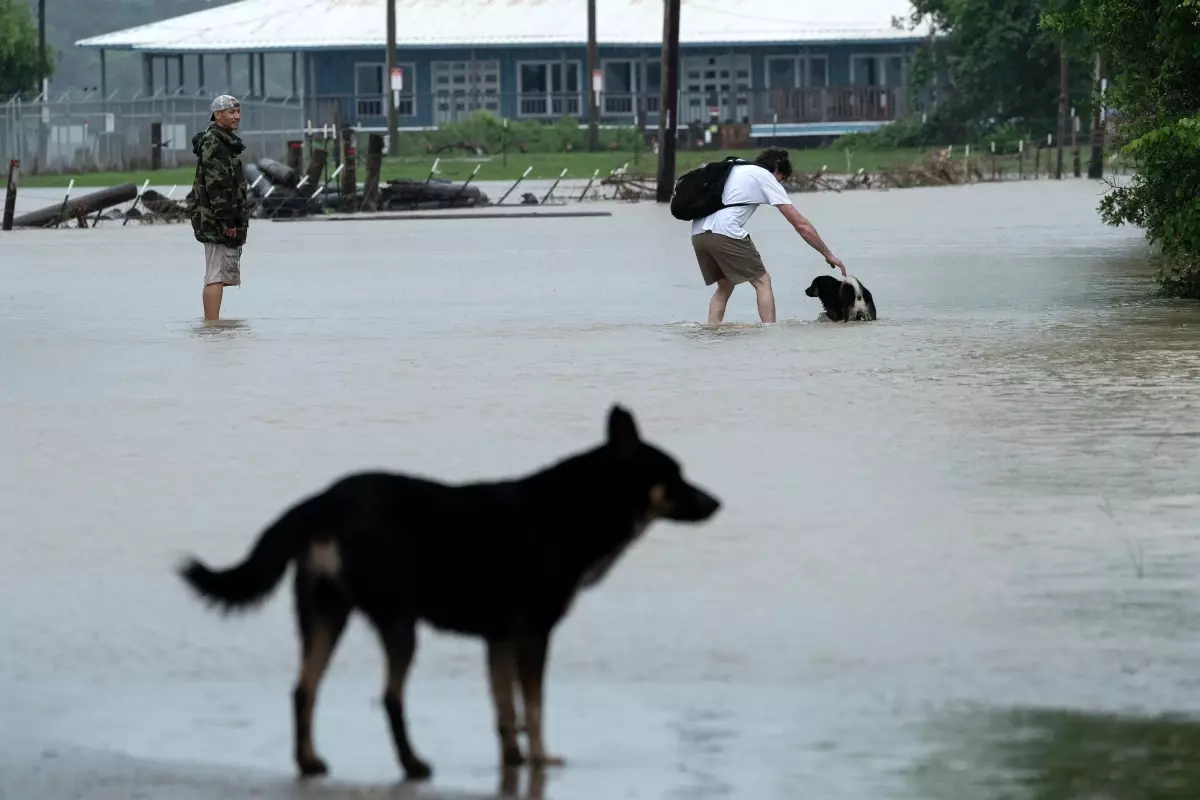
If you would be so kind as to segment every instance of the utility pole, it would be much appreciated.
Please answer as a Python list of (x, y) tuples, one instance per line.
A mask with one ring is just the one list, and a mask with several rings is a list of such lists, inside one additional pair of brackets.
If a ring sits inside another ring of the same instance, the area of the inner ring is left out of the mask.
[(46, 56), (46, 23), (45, 0), (38, 0), (38, 69), (39, 81), (38, 90), (42, 97), (42, 111), (39, 124), (39, 158), (34, 160), (34, 173), (38, 172), (39, 166), (44, 167), (48, 166), (49, 131), (48, 118), (49, 111), (48, 72)]
[[(596, 0), (587, 0), (587, 30), (588, 42), (587, 46), (588, 118), (588, 152), (595, 152), (598, 148), (598, 92), (600, 88), (595, 83), (595, 71), (598, 66), (596, 28)], [(565, 86), (565, 74), (564, 76), (564, 90)]]
[(47, 88), (46, 85), (47, 78), (46, 71), (46, 29), (45, 0), (38, 0), (38, 53), (39, 63), (38, 72), (40, 79), (39, 84), (39, 89), (43, 91)]
[(1068, 64), (1065, 45), (1065, 41), (1060, 41), (1060, 92), (1059, 96), (1056, 179), (1061, 180), (1063, 175), (1063, 147), (1067, 135), (1068, 81)]
[(659, 158), (656, 197), (656, 202), (665, 203), (670, 201), (675, 183), (677, 123), (680, 10), (680, 0), (664, 0), (664, 27), (661, 74), (662, 78), (659, 120)]
[(1103, 123), (1101, 114), (1102, 58), (1098, 49), (1095, 56), (1094, 79), (1094, 90), (1096, 98), (1093, 104), (1091, 132), (1092, 144), (1091, 156), (1088, 167), (1088, 179), (1098, 180), (1103, 177), (1103, 142), (1104, 138)]
[(396, 13), (395, 0), (386, 0), (387, 12), (386, 34), (387, 44), (385, 85), (387, 98), (388, 140), (388, 155), (393, 156), (399, 153), (397, 111), (396, 106), (396, 92), (392, 86), (392, 77), (396, 64)]

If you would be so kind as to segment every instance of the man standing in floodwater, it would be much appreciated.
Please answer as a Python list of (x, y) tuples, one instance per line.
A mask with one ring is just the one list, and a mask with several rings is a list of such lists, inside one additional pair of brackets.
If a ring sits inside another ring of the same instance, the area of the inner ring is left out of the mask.
[(218, 320), (225, 286), (239, 286), (242, 249), (247, 237), (249, 218), (246, 200), (247, 190), (240, 155), (246, 147), (235, 131), (240, 127), (240, 102), (232, 95), (220, 95), (212, 101), (209, 127), (192, 137), (193, 152), (198, 159), (193, 187), (186, 198), (195, 238), (204, 245), (206, 269), (202, 298), (205, 322)]
[(724, 185), (722, 200), (726, 207), (691, 223), (691, 241), (706, 286), (716, 283), (717, 288), (709, 304), (708, 323), (715, 326), (723, 320), (728, 302), (736, 285), (748, 281), (756, 291), (758, 312), (763, 323), (776, 322), (776, 310), (771, 280), (759, 253), (744, 226), (760, 204), (774, 205), (803, 239), (823, 256), (831, 268), (839, 268), (845, 277), (846, 271), (841, 261), (833, 255), (810, 222), (795, 208), (782, 184), (793, 172), (787, 150), (769, 146), (752, 163), (733, 166)]

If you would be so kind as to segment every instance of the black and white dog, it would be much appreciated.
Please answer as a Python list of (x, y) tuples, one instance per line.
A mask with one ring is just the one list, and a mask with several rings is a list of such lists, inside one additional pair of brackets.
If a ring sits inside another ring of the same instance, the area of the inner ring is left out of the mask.
[(873, 321), (877, 319), (876, 308), (871, 293), (857, 278), (847, 275), (842, 280), (825, 274), (815, 278), (805, 292), (806, 296), (818, 298), (824, 307), (824, 316), (833, 321)]

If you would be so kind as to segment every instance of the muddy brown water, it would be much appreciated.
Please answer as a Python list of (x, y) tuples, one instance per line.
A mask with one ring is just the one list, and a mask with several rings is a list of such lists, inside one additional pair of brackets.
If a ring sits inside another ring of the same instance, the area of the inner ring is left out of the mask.
[(738, 289), (723, 328), (701, 326), (707, 301), (681, 224), (653, 204), (615, 206), (601, 219), (256, 224), (246, 250), (243, 287), (226, 291), (227, 326), (200, 325), (201, 250), (181, 225), (16, 233), (0, 236), (0, 413), (6, 457), (0, 464), (3, 534), (0, 583), (0, 797), (492, 797), (501, 782), (480, 644), (423, 629), (408, 696), (414, 745), (436, 768), (432, 785), (402, 787), (379, 700), (384, 670), (373, 633), (356, 621), (341, 644), (318, 701), (315, 738), (333, 773), (320, 785), (298, 786), (291, 767), (289, 694), (297, 663), (287, 584), (257, 613), (224, 619), (195, 602), (171, 572), (184, 552), (228, 564), (283, 507), (346, 471), (385, 466), (455, 480), (517, 474), (599, 440), (612, 401), (632, 408), (646, 436), (677, 454), (689, 475), (726, 503), (708, 526), (658, 525), (573, 611), (553, 640), (547, 687), (548, 744), (569, 762), (546, 777), (545, 798), (955, 798), (1194, 797), (1200, 790), (1197, 507), (1200, 307), (1156, 299), (1140, 231), (1106, 228), (1094, 214), (1100, 187), (1084, 180), (796, 197), (834, 249), (875, 294), (881, 319), (874, 324), (822, 325), (804, 287), (827, 267), (767, 208), (749, 226), (774, 275), (780, 323), (757, 326), (752, 292)]

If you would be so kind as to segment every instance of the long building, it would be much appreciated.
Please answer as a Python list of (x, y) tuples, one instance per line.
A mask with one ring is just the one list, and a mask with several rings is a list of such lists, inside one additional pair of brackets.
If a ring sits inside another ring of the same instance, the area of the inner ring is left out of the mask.
[[(662, 0), (597, 0), (598, 73), (588, 80), (586, 0), (396, 0), (396, 59), (400, 89), (398, 110), (401, 129), (425, 129), (449, 123), (482, 108), (511, 119), (588, 119), (588, 88), (597, 89), (601, 124), (657, 126), (661, 87)], [(754, 136), (826, 136), (879, 127), (912, 107), (905, 90), (908, 64), (915, 49), (929, 42), (929, 29), (906, 25), (912, 6), (905, 0), (682, 0), (679, 77), (679, 124), (744, 123)], [(386, 92), (392, 84), (386, 69), (386, 0), (243, 0), (234, 3), (76, 42), (99, 51), (103, 84), (105, 50), (129, 50), (142, 53), (145, 96), (175, 92), (186, 83), (211, 94), (228, 90), (247, 100), (264, 97), (267, 60), (290, 71), (291, 91), (273, 100), (302, 105), (303, 117), (319, 125), (335, 119), (367, 129), (386, 128)], [(235, 59), (246, 59), (249, 77), (241, 86), (229, 85)]]

